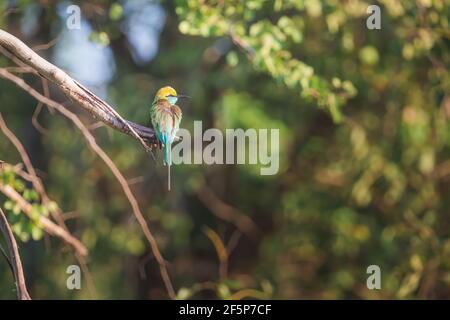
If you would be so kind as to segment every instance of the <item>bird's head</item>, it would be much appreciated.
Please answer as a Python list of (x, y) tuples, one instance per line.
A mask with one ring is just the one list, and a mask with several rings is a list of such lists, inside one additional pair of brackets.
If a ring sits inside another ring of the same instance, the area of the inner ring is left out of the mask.
[(170, 86), (166, 86), (161, 88), (157, 91), (154, 101), (155, 102), (161, 100), (166, 100), (172, 105), (173, 105), (177, 102), (178, 98), (187, 97), (189, 96), (177, 94), (176, 90)]

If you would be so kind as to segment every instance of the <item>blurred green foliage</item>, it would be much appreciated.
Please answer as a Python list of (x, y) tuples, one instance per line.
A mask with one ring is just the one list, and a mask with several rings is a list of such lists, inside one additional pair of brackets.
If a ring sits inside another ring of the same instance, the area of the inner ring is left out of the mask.
[(43, 228), (39, 221), (40, 216), (48, 217), (50, 212), (55, 210), (56, 203), (49, 203), (48, 205), (44, 205), (39, 202), (39, 194), (33, 189), (27, 188), (23, 180), (17, 178), (13, 168), (10, 168), (9, 165), (5, 165), (0, 172), (0, 184), (12, 186), (11, 187), (16, 191), (28, 202), (32, 205), (32, 207), (29, 218), (22, 210), (19, 203), (10, 200), (6, 200), (3, 205), (3, 207), (6, 211), (8, 220), (14, 233), (19, 237), (19, 239), (25, 242), (31, 238), (36, 241), (40, 240), (43, 235)]
[[(108, 99), (125, 118), (148, 125), (150, 100), (157, 89), (166, 83), (193, 97), (189, 103), (181, 102), (184, 128), (193, 129), (193, 120), (203, 120), (203, 128), (280, 128), (280, 172), (274, 176), (260, 176), (254, 166), (180, 165), (172, 169), (173, 191), (165, 191), (165, 172), (159, 152), (155, 164), (132, 138), (103, 127), (93, 131), (99, 143), (128, 178), (134, 178), (132, 187), (166, 260), (179, 298), (450, 298), (450, 83), (449, 0), (380, 1), (382, 30), (367, 30), (366, 23), (368, 1), (353, 0), (195, 1), (160, 2), (167, 15), (156, 56), (147, 66), (135, 63), (120, 25), (128, 14), (122, 2), (108, 1), (93, 3), (76, 1), (93, 30), (91, 40), (111, 49), (118, 69), (108, 88)], [(37, 298), (167, 298), (157, 267), (123, 193), (107, 168), (89, 149), (79, 132), (63, 119), (46, 111), (38, 119), (49, 133), (40, 135), (30, 123), (36, 102), (4, 79), (0, 81), (0, 111), (28, 149), (36, 167), (41, 170), (48, 193), (64, 211), (75, 211), (77, 216), (67, 221), (72, 231), (90, 250), (89, 265), (96, 294), (87, 290), (87, 277), (83, 277), (83, 290), (71, 292), (65, 288), (66, 266), (77, 263), (71, 251), (55, 239), (20, 245), (31, 295)], [(22, 35), (19, 25), (32, 1), (18, 1), (17, 10), (0, 16), (0, 26), (32, 45), (50, 42), (64, 26), (56, 16), (57, 1), (39, 3), (38, 30), (31, 35)], [(223, 206), (251, 218), (262, 232), (256, 237), (236, 236), (236, 226), (217, 217), (217, 213)], [(382, 267), (382, 290), (366, 289), (366, 268), (373, 264)], [(8, 268), (0, 267), (0, 298), (14, 298), (13, 283)], [(0, 159), (14, 164), (19, 161), (12, 146), (3, 137), (0, 141)], [(226, 247), (237, 242), (227, 255), (227, 275), (221, 275), (218, 248)], [(31, 232), (26, 221), (12, 221), (21, 241)], [(2, 199), (11, 219), (24, 219), (12, 203)], [(39, 205), (28, 186), (14, 178), (21, 192)], [(208, 204), (201, 195), (203, 186), (214, 193), (217, 199)], [(203, 232), (208, 226), (223, 241)], [(41, 90), (35, 79), (25, 75), (25, 79)], [(0, 67), (11, 64), (4, 57), (0, 57)], [(51, 49), (39, 53), (51, 60)], [(88, 115), (81, 115), (86, 124), (92, 122)], [(0, 1), (2, 12), (8, 7), (5, 1)]]
[[(182, 20), (179, 25), (179, 29), (182, 33), (207, 37), (214, 37), (228, 35), (241, 48), (245, 50), (255, 69), (264, 71), (270, 74), (274, 79), (292, 89), (300, 89), (301, 97), (316, 99), (318, 106), (325, 107), (330, 111), (335, 121), (340, 121), (341, 117), (339, 107), (356, 94), (356, 90), (352, 83), (335, 78), (334, 86), (324, 78), (315, 74), (312, 67), (295, 56), (302, 56), (302, 51), (294, 52), (295, 49), (300, 49), (304, 40), (305, 29), (309, 20), (321, 15), (323, 5), (318, 1), (262, 1), (240, 1), (218, 2), (212, 1), (208, 4), (198, 1), (179, 1), (176, 11)], [(232, 51), (227, 54), (229, 65), (236, 65), (238, 60), (236, 52)], [(292, 17), (282, 14), (289, 10), (296, 10), (297, 14)], [(363, 16), (365, 8), (363, 4), (357, 12), (356, 16)], [(335, 10), (336, 5), (331, 6), (331, 10)]]

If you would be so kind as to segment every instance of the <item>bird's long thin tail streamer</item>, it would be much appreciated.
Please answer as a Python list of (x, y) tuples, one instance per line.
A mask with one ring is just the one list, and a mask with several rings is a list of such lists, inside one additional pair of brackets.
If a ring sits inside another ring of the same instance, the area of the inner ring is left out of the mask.
[(171, 166), (169, 163), (168, 168), (168, 189), (170, 192), (171, 188), (171, 177), (170, 173), (171, 171)]
[(165, 162), (168, 167), (168, 189), (170, 192), (171, 188), (171, 180), (170, 171), (172, 162), (171, 159), (171, 143), (167, 143), (164, 148), (165, 160)]

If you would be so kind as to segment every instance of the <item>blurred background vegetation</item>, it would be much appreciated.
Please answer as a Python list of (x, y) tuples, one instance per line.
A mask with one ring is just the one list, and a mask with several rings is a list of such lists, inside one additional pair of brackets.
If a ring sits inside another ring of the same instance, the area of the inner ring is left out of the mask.
[[(324, 298), (450, 298), (450, 81), (449, 0), (383, 1), (346, 0), (158, 1), (147, 0), (113, 1), (1, 0), (0, 5), (0, 28), (12, 33), (109, 102), (126, 119), (149, 126), (149, 107), (157, 88), (169, 84), (193, 98), (179, 103), (183, 110), (182, 127), (192, 130), (194, 120), (203, 120), (203, 128), (280, 128), (280, 172), (273, 176), (263, 176), (251, 165), (179, 165), (172, 168), (172, 192), (166, 190), (166, 173), (160, 152), (156, 153), (157, 163), (148, 156), (134, 139), (105, 127), (91, 128), (97, 140), (129, 181), (166, 261), (179, 298)], [(88, 147), (80, 132), (65, 119), (44, 109), (37, 118), (44, 131), (31, 122), (38, 102), (11, 83), (0, 79), (0, 110), (5, 120), (24, 145), (49, 194), (65, 214), (69, 228), (89, 249), (88, 266), (91, 277), (83, 273), (82, 290), (66, 290), (66, 267), (77, 262), (72, 251), (58, 239), (47, 237), (2, 194), (0, 199), (19, 241), (29, 291), (33, 298), (87, 299), (96, 298), (142, 299), (167, 297), (158, 268), (121, 188), (107, 167)], [(25, 181), (4, 170), (1, 177), (39, 208), (40, 199)], [(15, 298), (15, 287), (6, 261), (0, 258), (0, 298)], [(366, 267), (379, 264), (382, 272), (382, 290), (366, 289)], [(0, 135), (0, 160), (15, 164), (22, 161), (9, 141)], [(66, 26), (69, 4), (79, 4), (82, 13), (81, 30), (69, 30)], [(369, 4), (381, 6), (381, 30), (366, 29), (367, 10)], [(50, 95), (78, 114), (86, 125), (95, 123), (51, 86)], [(24, 79), (42, 93), (41, 80), (26, 74)], [(14, 65), (1, 54), (0, 68)], [(36, 214), (49, 214), (42, 207)]]

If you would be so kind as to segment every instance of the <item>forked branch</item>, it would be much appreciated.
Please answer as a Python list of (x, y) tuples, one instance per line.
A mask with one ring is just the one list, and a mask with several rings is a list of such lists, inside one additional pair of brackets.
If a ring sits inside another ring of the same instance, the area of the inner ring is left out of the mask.
[(5, 215), (0, 207), (0, 229), (4, 235), (8, 248), (11, 265), (16, 285), (18, 299), (23, 300), (31, 300), (26, 287), (24, 274), (20, 257), (17, 244), (14, 237)]
[(35, 90), (22, 79), (12, 74), (3, 68), (0, 68), (0, 77), (8, 80), (14, 83), (42, 103), (59, 112), (74, 123), (81, 132), (89, 145), (94, 151), (105, 163), (113, 173), (123, 190), (133, 210), (133, 212), (145, 235), (150, 245), (152, 251), (159, 265), (161, 276), (168, 292), (169, 296), (173, 299), (175, 298), (175, 292), (169, 276), (165, 262), (160, 252), (155, 239), (150, 231), (138, 204), (126, 180), (117, 168), (114, 163), (96, 142), (94, 137), (75, 114), (70, 111), (60, 104), (44, 96)]
[(153, 129), (145, 127), (124, 119), (108, 104), (99, 98), (82, 85), (72, 78), (65, 72), (41, 57), (19, 39), (5, 31), (0, 29), (0, 46), (7, 50), (12, 56), (19, 60), (24, 64), (36, 71), (39, 75), (55, 84), (66, 96), (78, 106), (90, 113), (92, 117), (103, 122), (114, 129), (131, 136), (138, 140), (147, 151), (157, 145), (157, 141)]

